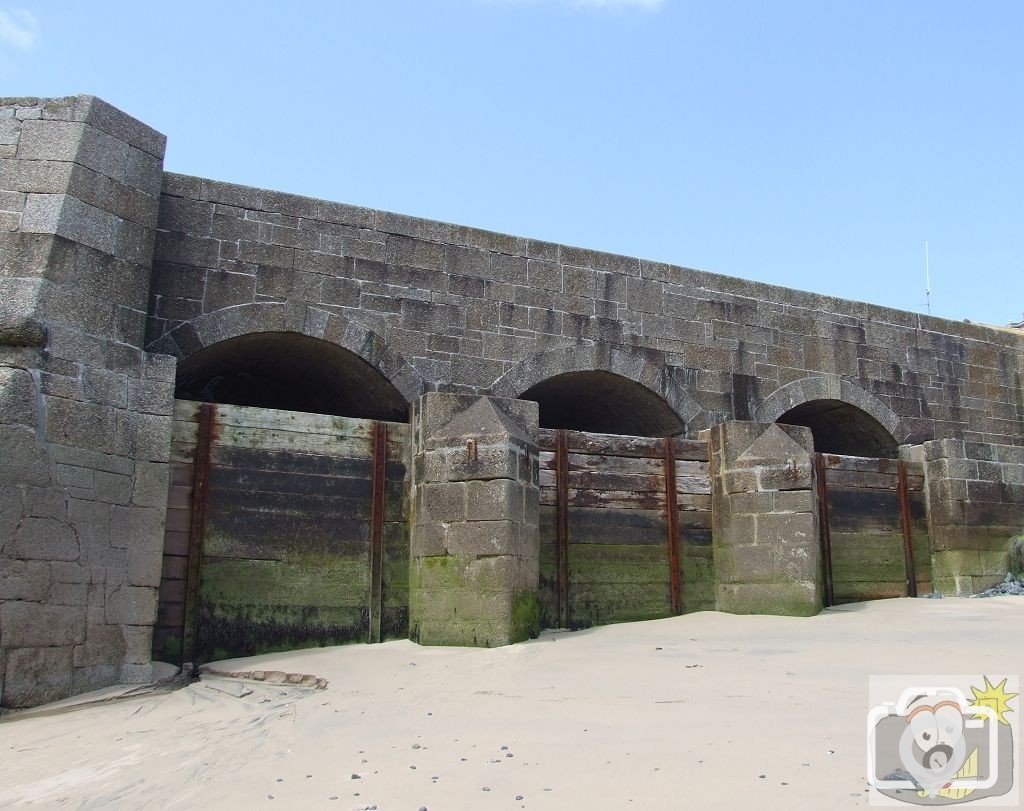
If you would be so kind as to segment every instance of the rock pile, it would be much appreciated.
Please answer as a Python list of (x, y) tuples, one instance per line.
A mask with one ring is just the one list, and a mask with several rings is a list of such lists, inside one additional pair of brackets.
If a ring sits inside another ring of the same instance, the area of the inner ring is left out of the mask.
[(1018, 577), (1009, 572), (1003, 582), (996, 586), (981, 592), (972, 597), (988, 597), (1004, 595), (1024, 596), (1024, 582)]

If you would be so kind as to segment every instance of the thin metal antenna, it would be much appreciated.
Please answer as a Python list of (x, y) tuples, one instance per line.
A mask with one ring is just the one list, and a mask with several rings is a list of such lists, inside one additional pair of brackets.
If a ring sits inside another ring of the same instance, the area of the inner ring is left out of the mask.
[(926, 301), (927, 313), (931, 316), (930, 299), (930, 278), (929, 255), (928, 242), (925, 240), (925, 262), (926, 284)]

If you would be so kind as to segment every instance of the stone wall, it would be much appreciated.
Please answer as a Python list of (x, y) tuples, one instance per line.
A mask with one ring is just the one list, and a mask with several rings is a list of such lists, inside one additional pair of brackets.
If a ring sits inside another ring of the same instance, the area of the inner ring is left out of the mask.
[(744, 422), (727, 422), (714, 427), (709, 433), (712, 482), (714, 565), (717, 591), (716, 609), (733, 613), (752, 613), (806, 616), (818, 613), (822, 606), (822, 577), (811, 429), (798, 426)]
[(536, 406), (513, 399), (554, 376), (575, 372), (610, 372), (658, 396), (691, 436), (715, 427), (715, 565), (720, 609), (812, 613), (820, 603), (814, 502), (806, 472), (811, 449), (808, 431), (770, 426), (786, 411), (809, 401), (838, 401), (856, 406), (901, 443), (929, 442), (927, 473), (938, 587), (969, 592), (991, 581), (1005, 562), (996, 542), (1006, 530), (1019, 530), (1024, 412), (1024, 334), (922, 316), (668, 265), (161, 171), (165, 137), (94, 97), (0, 100), (0, 524), (0, 705), (25, 706), (112, 683), (147, 678), (166, 509), (175, 361), (231, 338), (262, 332), (300, 333), (348, 350), (366, 387), (375, 370), (396, 389), (397, 405), (416, 403), (410, 589), (413, 634), (422, 640), (502, 645), (536, 628), (537, 534)]
[(944, 437), (1024, 445), (1019, 360), (1024, 341), (1021, 334), (847, 301), (684, 268), (193, 177), (165, 175), (148, 328), (148, 343), (158, 351), (183, 357), (220, 340), (260, 329), (291, 329), (347, 346), (384, 372), (410, 401), (427, 389), (513, 397), (553, 375), (580, 370), (607, 370), (637, 381), (664, 399), (686, 422), (688, 436), (727, 419), (773, 421), (789, 408), (810, 399), (842, 399), (866, 411), (904, 443)]
[(57, 99), (1, 99), (0, 108), (0, 449), (0, 706), (27, 706), (120, 681), (148, 680), (150, 638), (155, 615), (167, 487), (167, 459), (175, 359), (145, 353), (142, 348), (149, 289), (151, 259), (162, 177), (165, 137), (91, 96)]
[(929, 525), (933, 554), (933, 577), (936, 590), (946, 594), (969, 595), (993, 586), (1002, 580), (1008, 569), (1009, 539), (1024, 530), (1024, 450), (1020, 447), (948, 440), (924, 442), (925, 473), (929, 512)]

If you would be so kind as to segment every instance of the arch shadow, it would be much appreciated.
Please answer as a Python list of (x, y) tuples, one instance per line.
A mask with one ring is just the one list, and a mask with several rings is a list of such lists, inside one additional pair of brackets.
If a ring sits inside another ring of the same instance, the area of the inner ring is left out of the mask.
[(349, 350), (323, 340), (292, 332), (259, 332), (226, 339), (196, 352), (180, 363), (177, 370), (175, 396), (182, 399), (378, 420), (403, 421), (407, 418), (408, 403), (399, 391), (375, 368)]
[(526, 358), (492, 384), (491, 391), (495, 396), (536, 400), (540, 405), (542, 427), (565, 427), (596, 432), (656, 436), (678, 435), (684, 432), (686, 424), (702, 410), (684, 389), (680, 370), (668, 366), (650, 352), (641, 353), (602, 345), (578, 345), (546, 351)]
[(779, 422), (811, 428), (817, 451), (829, 453), (896, 458), (898, 448), (908, 437), (900, 418), (880, 400), (859, 387), (840, 377), (824, 376), (794, 381), (780, 388), (762, 402), (755, 412), (755, 419), (762, 422)]
[[(251, 303), (224, 308), (207, 314), (179, 326), (149, 344), (147, 350), (172, 355), (179, 358), (179, 368), (191, 357), (218, 344), (238, 339), (255, 342), (246, 352), (255, 352), (259, 335), (291, 335), (316, 340), (323, 351), (345, 350), (378, 374), (399, 393), (406, 404), (413, 402), (429, 388), (422, 377), (408, 361), (385, 343), (381, 336), (341, 315), (308, 305), (276, 303)], [(331, 355), (333, 367), (337, 369), (346, 368), (349, 375), (365, 375), (367, 370), (359, 370), (358, 363), (345, 366), (338, 355)], [(306, 348), (295, 350), (305, 353), (310, 351)]]

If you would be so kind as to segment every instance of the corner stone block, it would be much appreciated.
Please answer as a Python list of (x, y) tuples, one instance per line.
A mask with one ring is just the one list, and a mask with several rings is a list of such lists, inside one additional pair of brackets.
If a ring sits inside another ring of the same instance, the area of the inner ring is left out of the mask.
[(137, 586), (118, 586), (112, 587), (108, 585), (106, 593), (106, 618), (108, 623), (123, 625), (153, 625), (156, 619), (157, 603), (157, 589)]
[(520, 460), (522, 457), (513, 446), (503, 444), (498, 446), (480, 446), (471, 440), (468, 448), (451, 451), (447, 454), (447, 475), (450, 481), (470, 480), (483, 481), (493, 479), (516, 479), (519, 475)]
[(467, 519), (472, 522), (513, 521), (520, 523), (523, 521), (523, 509), (524, 485), (507, 479), (467, 482)]
[(417, 524), (436, 523), (447, 523), (466, 520), (466, 485), (461, 483), (429, 483), (421, 485), (417, 490), (417, 497), (415, 520)]
[(509, 520), (500, 521), (476, 521), (453, 524), (449, 529), (447, 544), (448, 554), (464, 556), (517, 555), (524, 551), (520, 546), (520, 533), (521, 525), (517, 522)]
[(112, 625), (96, 625), (88, 627), (85, 642), (73, 648), (73, 664), (76, 668), (85, 667), (101, 666), (111, 661), (116, 661), (122, 658), (125, 648), (124, 636), (120, 627)]

